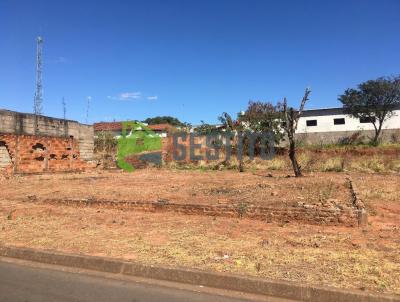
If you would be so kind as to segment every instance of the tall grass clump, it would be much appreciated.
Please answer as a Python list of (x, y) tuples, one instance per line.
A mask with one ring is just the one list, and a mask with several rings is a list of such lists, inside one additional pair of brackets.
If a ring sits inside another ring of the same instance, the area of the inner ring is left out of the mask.
[(345, 169), (345, 162), (343, 158), (341, 157), (332, 157), (321, 163), (320, 170), (324, 172), (343, 172)]

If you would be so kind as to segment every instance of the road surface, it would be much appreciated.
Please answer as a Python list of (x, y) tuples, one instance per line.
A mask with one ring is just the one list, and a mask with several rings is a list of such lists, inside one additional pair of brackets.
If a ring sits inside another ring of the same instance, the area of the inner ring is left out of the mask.
[(100, 302), (111, 302), (115, 301), (122, 302), (173, 302), (188, 301), (227, 302), (252, 301), (282, 301), (284, 300), (241, 294), (230, 294), (226, 291), (210, 290), (205, 292), (201, 287), (184, 285), (175, 287), (166, 286), (157, 281), (153, 283), (129, 277), (123, 280), (123, 277), (111, 278), (110, 274), (92, 273), (87, 273), (80, 271), (70, 271), (73, 269), (53, 268), (52, 266), (27, 263), (16, 260), (7, 260), (3, 257), (0, 261), (0, 302), (51, 302), (55, 301), (60, 302), (87, 302), (91, 301)]

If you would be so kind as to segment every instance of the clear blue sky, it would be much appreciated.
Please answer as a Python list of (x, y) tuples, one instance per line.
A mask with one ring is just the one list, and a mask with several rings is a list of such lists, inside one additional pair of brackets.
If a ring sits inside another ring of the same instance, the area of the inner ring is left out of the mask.
[(219, 0), (99, 1), (39, 1), (0, 0), (0, 107), (25, 112), (32, 112), (35, 81), (35, 37), (41, 34), (44, 38), (44, 65), (43, 69), (44, 115), (62, 116), (61, 100), (64, 95), (67, 102), (67, 118), (85, 121), (86, 98), (92, 96), (88, 122), (143, 118), (159, 115), (171, 115), (195, 125), (202, 120), (212, 123), (224, 111), (234, 114), (246, 108), (249, 99), (277, 102), (286, 96), (291, 104), (296, 105), (308, 85), (313, 89), (308, 108), (339, 106), (337, 96), (347, 88), (369, 79), (400, 73), (400, 1), (379, 0), (337, 1), (225, 1)]

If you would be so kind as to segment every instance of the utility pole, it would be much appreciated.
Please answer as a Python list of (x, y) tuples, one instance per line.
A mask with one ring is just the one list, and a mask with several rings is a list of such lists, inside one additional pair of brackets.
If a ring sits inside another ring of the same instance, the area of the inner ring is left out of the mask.
[(86, 124), (88, 124), (89, 112), (91, 97), (92, 96), (88, 96), (87, 98), (87, 102), (86, 115)]
[(66, 104), (65, 99), (66, 98), (62, 97), (63, 116), (64, 131), (64, 135), (67, 139), (68, 135), (68, 124), (66, 118)]
[(37, 39), (36, 63), (36, 87), (34, 99), (34, 104), (35, 126), (35, 134), (39, 134), (38, 123), (38, 116), (42, 114), (42, 100), (43, 102), (42, 96), (43, 98), (42, 91), (42, 52), (43, 38), (39, 36)]
[(66, 104), (65, 99), (63, 96), (62, 100), (63, 114), (63, 118), (65, 122), (66, 119)]

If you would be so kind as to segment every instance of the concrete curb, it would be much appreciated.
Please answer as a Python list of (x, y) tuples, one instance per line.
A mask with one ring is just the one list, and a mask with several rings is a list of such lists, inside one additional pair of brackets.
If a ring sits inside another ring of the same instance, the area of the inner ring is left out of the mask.
[(43, 250), (37, 250), (26, 248), (10, 247), (0, 246), (0, 256), (39, 262), (44, 263), (99, 271), (103, 272), (121, 274), (139, 277), (177, 282), (195, 285), (201, 285), (209, 287), (232, 290), (296, 300), (311, 302), (349, 302), (353, 301), (362, 302), (400, 302), (400, 296), (396, 295), (376, 294), (352, 290), (344, 290), (326, 287), (316, 287), (292, 282), (280, 281), (247, 277), (230, 274), (209, 272), (193, 269), (146, 265), (114, 259), (90, 256), (72, 254)]

